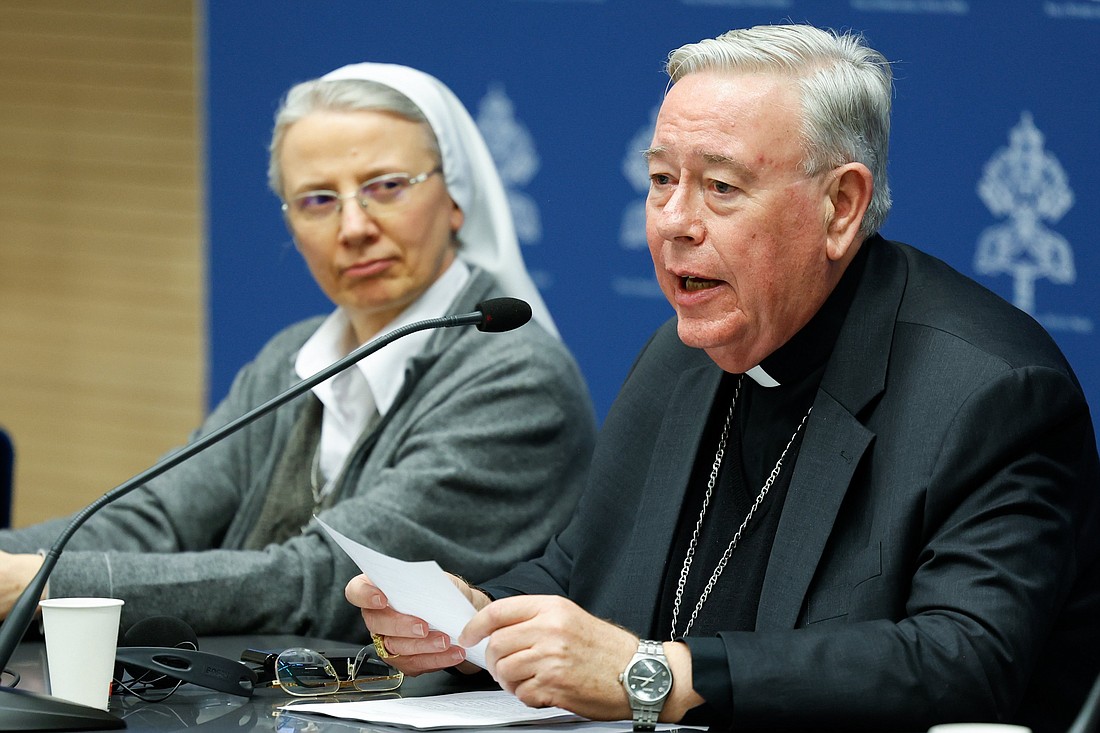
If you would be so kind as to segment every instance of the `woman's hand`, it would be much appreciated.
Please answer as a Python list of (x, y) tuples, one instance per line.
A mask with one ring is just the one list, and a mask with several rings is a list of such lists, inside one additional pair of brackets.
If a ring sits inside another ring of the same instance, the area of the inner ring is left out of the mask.
[(0, 551), (0, 619), (6, 618), (20, 595), (33, 579), (42, 565), (44, 558), (36, 554), (19, 554), (15, 555)]

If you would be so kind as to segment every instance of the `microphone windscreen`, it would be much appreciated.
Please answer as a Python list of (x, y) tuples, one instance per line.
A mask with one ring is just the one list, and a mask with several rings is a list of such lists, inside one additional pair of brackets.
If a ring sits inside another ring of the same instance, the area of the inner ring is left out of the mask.
[[(184, 620), (171, 616), (151, 616), (136, 622), (120, 635), (118, 647), (158, 647), (167, 648), (198, 649), (198, 639), (193, 629)], [(115, 671), (115, 679), (121, 679), (123, 671), (135, 681), (143, 683), (155, 688), (166, 688), (175, 684), (176, 680), (133, 665), (117, 664)]]
[(512, 330), (525, 324), (530, 320), (532, 313), (530, 305), (526, 302), (516, 298), (503, 297), (486, 300), (478, 304), (475, 308), (485, 316), (482, 322), (476, 326), (481, 332), (502, 332)]
[(152, 616), (143, 619), (130, 626), (123, 634), (119, 641), (119, 646), (144, 646), (175, 647), (182, 644), (187, 645), (191, 648), (197, 648), (198, 644), (197, 636), (192, 628), (184, 620), (171, 616)]

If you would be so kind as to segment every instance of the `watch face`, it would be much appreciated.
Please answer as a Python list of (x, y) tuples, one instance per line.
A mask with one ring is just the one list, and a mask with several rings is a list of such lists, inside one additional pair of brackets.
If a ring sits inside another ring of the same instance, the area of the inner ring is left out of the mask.
[(662, 699), (668, 694), (672, 680), (670, 672), (667, 666), (654, 659), (643, 658), (633, 663), (626, 672), (625, 680), (633, 697), (644, 703), (656, 702)]

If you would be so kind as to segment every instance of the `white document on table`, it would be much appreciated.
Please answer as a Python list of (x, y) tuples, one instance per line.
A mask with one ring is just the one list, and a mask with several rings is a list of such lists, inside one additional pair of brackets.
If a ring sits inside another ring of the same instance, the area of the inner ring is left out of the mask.
[[(433, 629), (441, 631), (449, 636), (453, 642), (476, 612), (472, 605), (434, 561), (410, 562), (396, 559), (371, 549), (341, 534), (319, 519), (314, 518), (386, 596), (392, 608), (401, 613), (421, 618)], [(467, 660), (483, 668), (487, 667), (485, 657), (487, 641), (483, 640), (478, 645), (466, 649)]]
[[(556, 707), (537, 709), (528, 707), (513, 695), (502, 690), (458, 693), (425, 697), (394, 698), (350, 702), (290, 703), (280, 708), (282, 714), (293, 716), (299, 714), (322, 714), (345, 720), (371, 724), (370, 728), (358, 728), (375, 733), (387, 733), (396, 729), (427, 731), (515, 726), (522, 726), (522, 733), (631, 733), (632, 721), (592, 721)], [(657, 724), (656, 731), (702, 731), (706, 728), (671, 724)]]
[(282, 707), (286, 711), (296, 713), (306, 712), (323, 714), (349, 720), (423, 730), (494, 727), (538, 723), (546, 724), (584, 721), (585, 719), (561, 708), (530, 708), (514, 696), (501, 690), (466, 692), (435, 696), (369, 700), (350, 702), (295, 703)]

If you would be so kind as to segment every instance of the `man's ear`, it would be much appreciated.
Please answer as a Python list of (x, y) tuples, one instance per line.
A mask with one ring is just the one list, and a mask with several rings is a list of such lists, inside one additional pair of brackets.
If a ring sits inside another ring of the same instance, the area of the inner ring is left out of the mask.
[(862, 240), (859, 230), (870, 202), (873, 190), (873, 177), (869, 169), (863, 164), (853, 162), (837, 168), (832, 171), (833, 178), (828, 189), (830, 213), (827, 219), (827, 255), (831, 261), (840, 261), (848, 255), (853, 244)]

